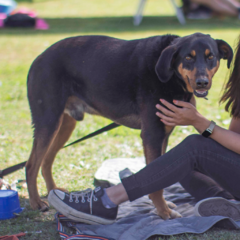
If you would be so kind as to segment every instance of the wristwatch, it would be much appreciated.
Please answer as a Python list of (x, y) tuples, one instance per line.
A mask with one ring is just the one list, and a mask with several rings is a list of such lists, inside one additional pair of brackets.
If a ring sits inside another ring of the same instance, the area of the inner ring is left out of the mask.
[(210, 126), (202, 133), (202, 137), (203, 136), (207, 138), (211, 135), (216, 124), (214, 121), (211, 121)]

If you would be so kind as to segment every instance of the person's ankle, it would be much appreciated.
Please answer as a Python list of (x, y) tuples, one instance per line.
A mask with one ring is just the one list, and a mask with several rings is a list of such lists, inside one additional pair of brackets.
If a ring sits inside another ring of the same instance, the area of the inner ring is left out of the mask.
[(105, 192), (109, 198), (115, 205), (119, 205), (120, 204), (118, 198), (116, 197), (116, 193), (112, 187), (108, 188), (107, 189), (106, 187)]
[(117, 185), (106, 189), (106, 193), (111, 201), (115, 204), (118, 205), (128, 200), (128, 196), (125, 190), (125, 189), (121, 183)]
[(113, 203), (109, 197), (108, 196), (106, 192), (106, 189), (103, 189), (104, 193), (101, 197), (102, 203), (105, 207), (109, 209), (110, 208), (116, 208), (117, 206), (117, 204)]

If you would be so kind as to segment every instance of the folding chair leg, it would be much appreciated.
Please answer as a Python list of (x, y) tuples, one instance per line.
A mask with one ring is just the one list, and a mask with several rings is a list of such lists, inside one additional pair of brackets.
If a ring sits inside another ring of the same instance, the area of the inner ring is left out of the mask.
[(176, 4), (175, 0), (171, 0), (173, 7), (174, 5), (175, 12), (179, 22), (183, 25), (187, 24), (186, 23), (185, 17), (183, 13), (182, 8), (181, 8)]
[(139, 3), (138, 8), (133, 20), (133, 24), (136, 26), (140, 25), (140, 24), (142, 20), (143, 16), (142, 17), (144, 7), (146, 2), (146, 0), (140, 0)]

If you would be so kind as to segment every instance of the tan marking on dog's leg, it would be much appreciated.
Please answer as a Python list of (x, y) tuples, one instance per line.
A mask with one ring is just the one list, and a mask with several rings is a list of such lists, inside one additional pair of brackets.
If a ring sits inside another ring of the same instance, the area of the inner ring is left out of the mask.
[[(166, 135), (163, 142), (162, 149), (162, 155), (166, 153), (166, 151), (168, 143), (168, 139), (170, 135), (174, 128), (174, 127), (169, 126), (165, 125), (165, 133)], [(167, 206), (172, 209), (176, 207), (177, 206), (173, 203), (169, 201), (166, 201)]]
[(166, 200), (167, 206), (171, 209), (175, 209), (173, 208), (177, 207), (173, 202), (167, 201)]
[[(175, 211), (170, 209), (166, 201), (163, 196), (163, 190), (161, 190), (149, 195), (150, 198), (153, 202), (156, 208), (157, 212), (157, 213), (161, 218), (165, 220), (177, 218), (182, 217), (179, 213)], [(175, 208), (175, 205), (174, 206)]]
[[(149, 194), (149, 198), (151, 199), (153, 203), (156, 208), (157, 212), (158, 215), (164, 219), (168, 219), (170, 215), (171, 211), (168, 207), (164, 198), (163, 197), (163, 190), (162, 190)], [(148, 164), (152, 162), (155, 158), (155, 156), (150, 156), (151, 152), (148, 148), (144, 146), (144, 154), (146, 157), (146, 163)]]
[(33, 143), (33, 147), (28, 161), (26, 164), (26, 173), (30, 204), (33, 209), (39, 209), (42, 211), (44, 211), (48, 209), (48, 204), (42, 201), (39, 196), (38, 192), (37, 183), (37, 176), (43, 159), (48, 150), (57, 134), (57, 133), (62, 122), (62, 115), (57, 124), (56, 130), (53, 133), (48, 139), (43, 137), (48, 135), (48, 133), (43, 131), (42, 129), (41, 136), (39, 136), (39, 133), (36, 135)]
[[(64, 145), (67, 141), (71, 135), (76, 125), (76, 120), (71, 117), (67, 114), (63, 114), (63, 120), (60, 128), (55, 138), (48, 151), (43, 160), (42, 165), (42, 174), (45, 180), (48, 192), (49, 193), (52, 189), (56, 189), (57, 187), (53, 179), (52, 172), (52, 166), (56, 156), (58, 152)], [(66, 192), (65, 188), (60, 190), (65, 190)]]
[(149, 198), (151, 199), (155, 206), (157, 211), (157, 213), (162, 219), (166, 220), (170, 219), (171, 210), (169, 208), (163, 196), (163, 190), (160, 190), (151, 194), (149, 194)]
[(166, 152), (168, 141), (169, 136), (173, 130), (174, 128), (175, 127), (165, 125), (164, 127), (165, 129), (165, 137), (163, 141), (161, 155), (165, 154)]
[[(153, 193), (149, 194), (149, 198), (151, 199), (153, 203), (156, 208), (158, 214), (162, 219), (166, 220), (170, 218), (171, 217), (171, 213), (172, 211), (169, 207), (166, 201), (163, 196), (163, 190), (160, 190)], [(175, 207), (174, 205), (173, 207)]]
[[(173, 214), (171, 209), (168, 207), (174, 208), (175, 206), (174, 204), (170, 202), (168, 204), (165, 200), (163, 196), (163, 190), (160, 190), (153, 193), (149, 194), (149, 198), (151, 199), (153, 203), (156, 208), (158, 214), (162, 219), (166, 220), (170, 218), (175, 218), (176, 215)], [(162, 155), (165, 151), (167, 144), (168, 137), (171, 132), (174, 129), (171, 127), (166, 127), (165, 129), (165, 133), (167, 134), (163, 142), (162, 153)], [(145, 147), (144, 146), (144, 150), (145, 156), (148, 156), (146, 160), (147, 160), (147, 164), (148, 164), (154, 160), (155, 158), (154, 156), (150, 156), (150, 152), (152, 152)]]

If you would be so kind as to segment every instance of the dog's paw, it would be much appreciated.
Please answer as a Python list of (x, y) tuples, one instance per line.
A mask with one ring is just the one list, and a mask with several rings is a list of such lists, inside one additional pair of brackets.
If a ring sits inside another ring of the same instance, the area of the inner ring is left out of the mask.
[(163, 220), (167, 220), (171, 219), (180, 218), (182, 217), (181, 214), (174, 210), (168, 209), (163, 210), (165, 211), (161, 210), (158, 210), (156, 209), (157, 216), (158, 214)]
[(169, 220), (171, 217), (171, 210), (169, 209), (163, 209), (165, 210), (161, 209), (157, 209), (156, 207), (155, 212), (156, 214), (164, 220)]
[(171, 210), (171, 211), (170, 215), (171, 219), (180, 218), (182, 218), (182, 215), (176, 211), (175, 210)]
[(40, 200), (37, 200), (33, 201), (35, 200), (30, 200), (30, 204), (33, 210), (40, 210), (42, 212), (48, 211), (49, 210), (49, 206), (47, 202), (46, 204), (46, 202), (39, 199)]
[(41, 202), (44, 204), (41, 205), (39, 209), (41, 212), (45, 212), (49, 210), (49, 205), (44, 201)]
[(175, 205), (175, 204), (169, 201), (166, 201), (167, 204), (170, 209), (172, 209), (178, 206)]

